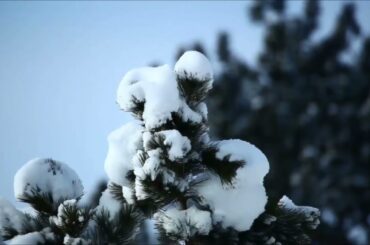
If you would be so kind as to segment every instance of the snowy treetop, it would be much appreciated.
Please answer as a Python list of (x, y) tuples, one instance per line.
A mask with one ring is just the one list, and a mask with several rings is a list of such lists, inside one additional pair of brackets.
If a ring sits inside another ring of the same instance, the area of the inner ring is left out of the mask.
[[(162, 185), (165, 193), (172, 188), (179, 193), (195, 192), (199, 195), (203, 202), (211, 210), (202, 212), (212, 218), (212, 222), (203, 222), (212, 226), (220, 223), (225, 228), (231, 227), (239, 231), (244, 231), (250, 228), (253, 222), (264, 210), (267, 198), (263, 184), (263, 180), (269, 169), (269, 164), (264, 154), (252, 144), (239, 140), (228, 140), (216, 142), (211, 142), (208, 137), (207, 114), (207, 107), (204, 101), (213, 84), (213, 73), (209, 60), (202, 54), (195, 51), (188, 51), (181, 56), (173, 70), (167, 65), (156, 67), (147, 67), (131, 70), (124, 76), (117, 90), (117, 102), (122, 110), (132, 112), (136, 118), (142, 121), (143, 127), (132, 128), (132, 123), (127, 124), (112, 133), (109, 137), (109, 149), (105, 167), (110, 180), (127, 188), (122, 194), (134, 194), (136, 200), (140, 202), (150, 199), (152, 195), (148, 192), (152, 185)], [(163, 214), (158, 214), (158, 218), (163, 224), (164, 230), (168, 233), (173, 233), (174, 226), (187, 231), (179, 237), (187, 237), (191, 233), (189, 229), (184, 228), (188, 213), (196, 207), (188, 206), (186, 210), (179, 210), (175, 208), (170, 208)], [(224, 175), (233, 180), (229, 185), (224, 184), (223, 177), (218, 177), (214, 173), (222, 170), (224, 163), (229, 170)], [(131, 169), (135, 179), (132, 192), (128, 191), (131, 185), (124, 180)], [(191, 187), (192, 183), (207, 176), (208, 180), (196, 188)], [(169, 219), (173, 219), (171, 228), (168, 225)], [(208, 233), (211, 227), (207, 227), (204, 233)], [(136, 135), (134, 140), (131, 135)]]

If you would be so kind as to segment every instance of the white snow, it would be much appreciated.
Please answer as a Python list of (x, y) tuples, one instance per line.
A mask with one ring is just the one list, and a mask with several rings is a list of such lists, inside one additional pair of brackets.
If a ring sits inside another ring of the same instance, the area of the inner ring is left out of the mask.
[(223, 186), (218, 176), (211, 175), (209, 180), (205, 182), (197, 188), (199, 193), (211, 207), (213, 211), (213, 223), (220, 223), (224, 228), (231, 227), (239, 231), (244, 231), (249, 229), (255, 220), (264, 210), (267, 198), (263, 182), (264, 176), (269, 172), (269, 164), (267, 158), (260, 150), (250, 143), (239, 140), (225, 140), (218, 143), (219, 151), (215, 156), (220, 159), (230, 154), (230, 161), (241, 160), (245, 162), (244, 167), (239, 168), (234, 182), (232, 186)]
[(142, 135), (144, 149), (147, 150), (151, 150), (148, 147), (148, 142), (149, 144), (150, 140), (152, 140), (153, 135), (152, 133), (148, 131), (144, 131)]
[(120, 210), (122, 206), (121, 202), (119, 200), (115, 199), (113, 195), (110, 193), (109, 189), (106, 189), (102, 194), (102, 195), (99, 201), (99, 205), (96, 208), (96, 213), (98, 214), (104, 210), (109, 212), (111, 222), (115, 217), (116, 215)]
[(20, 231), (22, 230), (22, 225), (24, 221), (25, 217), (25, 215), (13, 206), (11, 203), (4, 199), (0, 197), (0, 237), (1, 237), (3, 233), (2, 228), (7, 227), (14, 228), (15, 230)]
[[(58, 212), (56, 218), (54, 215), (53, 219), (54, 223), (58, 226), (63, 226), (66, 220), (65, 219), (67, 216), (65, 212), (65, 208), (68, 207), (76, 207), (77, 203), (77, 200), (75, 199), (70, 199), (72, 200), (67, 200), (60, 204), (58, 208)], [(82, 212), (81, 214), (81, 210), (78, 210), (77, 213), (79, 215), (78, 220), (79, 222), (83, 222), (84, 218)]]
[(147, 193), (144, 190), (143, 186), (142, 186), (140, 178), (136, 178), (135, 181), (135, 193), (137, 200), (144, 200), (148, 197)]
[(30, 244), (43, 244), (45, 243), (45, 239), (44, 238), (40, 232), (32, 232), (22, 235), (18, 235), (16, 236), (10, 240), (8, 242), (9, 245), (20, 245), (25, 244), (23, 245)]
[(106, 172), (108, 176), (111, 181), (117, 184), (124, 185), (129, 185), (128, 181), (126, 177), (127, 172), (133, 169), (133, 163), (132, 165), (133, 158), (136, 153), (136, 151), (142, 147), (142, 132), (143, 128), (138, 122), (134, 121), (126, 124), (115, 130), (109, 134), (108, 139), (109, 147), (104, 167)]
[(160, 149), (154, 149), (156, 150), (151, 150), (147, 152), (149, 157), (146, 160), (142, 169), (146, 175), (150, 175), (151, 176), (151, 180), (154, 181), (158, 174), (160, 170), (160, 155), (163, 154)]
[(122, 190), (123, 196), (128, 204), (133, 204), (134, 202), (133, 196), (133, 192), (131, 188), (124, 186), (122, 186)]
[(86, 245), (91, 244), (90, 242), (85, 240), (85, 239), (77, 237), (77, 238), (72, 237), (67, 234), (64, 238), (63, 243), (65, 245)]
[(37, 232), (31, 232), (26, 234), (20, 235), (18, 235), (14, 237), (10, 240), (8, 240), (6, 244), (12, 245), (41, 244), (45, 244), (48, 240), (52, 240), (56, 239), (54, 234), (49, 227)]
[(230, 161), (236, 161), (240, 160), (245, 162), (245, 167), (238, 170), (238, 174), (237, 178), (244, 182), (252, 183), (263, 184), (263, 179), (269, 170), (269, 163), (265, 155), (254, 145), (244, 141), (237, 139), (230, 140), (226, 140), (220, 141), (218, 143), (219, 150), (216, 155), (217, 158), (222, 160), (226, 156), (230, 154)]
[(157, 134), (161, 134), (165, 137), (164, 144), (170, 147), (169, 151), (168, 152), (168, 156), (171, 161), (176, 161), (174, 160), (182, 158), (190, 151), (191, 147), (190, 140), (186, 137), (181, 135), (179, 131), (175, 130), (163, 130), (165, 131), (161, 131)]
[(161, 223), (163, 228), (167, 234), (172, 235), (180, 236), (181, 238), (186, 239), (191, 236), (195, 234), (207, 235), (212, 228), (212, 224), (210, 212), (200, 210), (194, 207), (191, 207), (185, 210), (178, 210), (176, 207), (172, 207), (167, 210), (162, 212), (156, 213), (154, 217), (157, 220)]
[(182, 55), (176, 63), (175, 66), (175, 71), (177, 75), (181, 76), (190, 75), (200, 80), (204, 80), (209, 79), (210, 81), (210, 86), (212, 86), (213, 78), (212, 66), (211, 65), (209, 61), (202, 53), (195, 51), (187, 51)]
[(77, 174), (67, 165), (58, 161), (50, 159), (37, 158), (28, 162), (17, 171), (14, 180), (14, 192), (16, 198), (20, 198), (28, 194), (32, 196), (32, 191), (49, 192), (51, 193), (54, 201), (56, 201), (77, 198), (83, 195), (83, 187)]
[(202, 102), (198, 104), (196, 110), (196, 111), (200, 113), (204, 121), (206, 121), (208, 117), (208, 109), (206, 103)]
[(194, 207), (191, 207), (186, 210), (186, 215), (187, 223), (195, 227), (196, 228), (195, 230), (191, 230), (191, 235), (195, 234), (193, 233), (198, 233), (203, 235), (207, 235), (210, 231), (212, 227), (212, 221), (211, 217), (210, 212), (200, 210)]
[(191, 122), (198, 123), (202, 122), (202, 116), (200, 113), (193, 111), (183, 100), (179, 109), (180, 114), (184, 122)]
[(133, 162), (132, 160), (133, 165), (134, 173), (136, 177), (141, 179), (145, 179), (145, 172), (144, 172), (141, 160), (141, 155), (142, 157), (143, 151), (139, 149), (133, 158)]
[(117, 101), (120, 107), (125, 111), (131, 111), (134, 107), (133, 98), (141, 102), (145, 102), (143, 117), (147, 129), (151, 129), (159, 126), (166, 122), (167, 120), (172, 118), (171, 113), (178, 111), (181, 103), (174, 73), (167, 64), (159, 67), (145, 67), (131, 70), (125, 75), (120, 84), (117, 91)]

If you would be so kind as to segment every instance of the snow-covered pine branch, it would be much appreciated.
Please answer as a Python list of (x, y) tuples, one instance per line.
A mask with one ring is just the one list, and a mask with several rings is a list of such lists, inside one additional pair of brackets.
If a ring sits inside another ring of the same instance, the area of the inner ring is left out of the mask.
[[(109, 152), (105, 164), (106, 169), (111, 181), (123, 186), (122, 195), (128, 197), (126, 202), (134, 205), (148, 218), (156, 220), (161, 242), (182, 241), (190, 244), (197, 243), (239, 243), (245, 241), (253, 242), (258, 229), (259, 241), (282, 242), (289, 241), (308, 242), (306, 232), (316, 228), (319, 213), (317, 208), (307, 215), (311, 218), (305, 219), (301, 214), (302, 209), (288, 209), (276, 203), (272, 205), (275, 209), (265, 210), (268, 200), (263, 182), (269, 170), (269, 164), (265, 155), (255, 145), (239, 140), (231, 140), (211, 141), (208, 132), (206, 97), (212, 87), (213, 73), (210, 62), (203, 54), (195, 51), (188, 51), (181, 56), (173, 70), (167, 65), (156, 67), (144, 67), (129, 71), (122, 80), (117, 91), (117, 102), (121, 109), (132, 113), (136, 120), (125, 125), (111, 134), (109, 138)], [(265, 222), (264, 216), (273, 217), (275, 223), (279, 223), (282, 229), (273, 229), (259, 230), (258, 222)], [(296, 231), (295, 238), (285, 238), (283, 231), (291, 229), (285, 225), (297, 226), (307, 222), (311, 223)], [(284, 220), (290, 215), (296, 219), (294, 224)], [(119, 180), (115, 181), (117, 173), (121, 173)], [(119, 139), (112, 144), (112, 138)], [(274, 232), (281, 232), (280, 236)]]
[[(64, 244), (68, 245), (101, 244), (111, 242), (120, 243), (121, 239), (131, 240), (134, 235), (140, 222), (137, 217), (132, 208), (126, 208), (119, 203), (117, 215), (111, 220), (108, 213), (101, 205), (105, 202), (103, 197), (99, 208), (93, 209), (94, 208), (78, 203), (83, 194), (83, 186), (77, 174), (69, 167), (64, 163), (51, 159), (36, 158), (26, 163), (16, 174), (14, 180), (14, 192), (17, 199), (31, 205), (30, 212), (22, 212), (18, 210), (5, 200), (0, 197), (0, 241), (4, 240), (8, 244)], [(113, 227), (120, 227), (117, 232)], [(130, 220), (133, 226), (129, 226)]]

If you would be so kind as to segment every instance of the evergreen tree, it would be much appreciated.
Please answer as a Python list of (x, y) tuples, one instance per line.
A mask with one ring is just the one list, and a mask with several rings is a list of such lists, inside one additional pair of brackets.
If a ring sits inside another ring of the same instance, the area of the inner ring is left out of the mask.
[[(271, 170), (266, 179), (267, 189), (270, 197), (279, 198), (282, 194), (286, 193), (299, 203), (306, 203), (319, 207), (323, 214), (323, 223), (314, 239), (325, 244), (341, 244), (345, 243), (366, 244), (366, 239), (369, 235), (370, 191), (369, 184), (370, 130), (370, 72), (370, 38), (361, 34), (361, 29), (355, 18), (355, 5), (345, 4), (333, 29), (329, 34), (320, 40), (313, 41), (312, 37), (319, 29), (320, 6), (317, 0), (307, 0), (302, 15), (297, 17), (288, 15), (285, 10), (285, 1), (264, 0), (253, 2), (248, 13), (253, 21), (265, 29), (264, 47), (255, 66), (251, 66), (232, 52), (229, 43), (228, 33), (219, 34), (217, 55), (221, 69), (215, 76), (215, 84), (209, 100), (211, 133), (215, 138), (239, 138), (251, 141), (265, 151), (271, 163)], [(355, 43), (360, 44), (356, 55), (353, 51)]]
[(36, 213), (32, 215), (20, 212), (5, 201), (0, 201), (0, 232), (2, 238), (12, 244), (22, 243), (35, 244), (60, 243), (69, 244), (133, 244), (143, 242), (144, 238), (136, 239), (144, 220), (154, 220), (158, 234), (158, 243), (163, 244), (311, 244), (310, 234), (318, 226), (320, 213), (317, 208), (297, 206), (286, 196), (267, 198), (263, 179), (269, 170), (269, 163), (265, 155), (255, 145), (239, 140), (227, 140), (211, 141), (208, 135), (207, 107), (204, 101), (213, 85), (213, 72), (207, 58), (199, 52), (189, 51), (182, 55), (172, 71), (168, 65), (135, 69), (125, 75), (117, 91), (117, 102), (122, 110), (130, 112), (136, 119), (113, 131), (108, 137), (109, 147), (105, 167), (109, 182), (96, 207), (84, 207), (78, 202), (83, 193), (83, 187), (76, 173), (65, 164), (51, 159), (36, 159), (29, 162), (18, 171), (15, 177), (15, 194), (18, 199), (31, 205)]

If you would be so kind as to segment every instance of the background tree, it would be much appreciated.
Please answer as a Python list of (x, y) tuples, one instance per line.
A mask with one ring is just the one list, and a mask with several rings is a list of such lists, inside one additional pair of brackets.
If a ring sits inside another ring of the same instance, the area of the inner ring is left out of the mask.
[[(210, 95), (209, 115), (212, 135), (218, 138), (228, 138), (239, 137), (247, 139), (265, 151), (269, 157), (272, 170), (267, 177), (267, 184), (271, 196), (277, 197), (287, 192), (299, 203), (305, 203), (320, 207), (323, 214), (323, 222), (315, 239), (320, 242), (334, 244), (350, 243), (365, 244), (369, 232), (370, 186), (369, 182), (370, 132), (370, 38), (361, 35), (361, 29), (355, 18), (355, 5), (346, 3), (337, 19), (334, 29), (322, 39), (313, 41), (312, 37), (319, 29), (320, 6), (317, 0), (306, 0), (302, 15), (294, 18), (285, 12), (285, 5), (289, 3), (282, 0), (254, 1), (248, 10), (249, 17), (257, 24), (265, 29), (264, 45), (257, 61), (257, 67), (249, 65), (231, 51), (228, 33), (220, 33), (218, 40), (217, 56), (222, 68), (215, 76), (214, 89)], [(195, 45), (198, 50), (204, 50), (199, 43)], [(354, 44), (361, 44), (355, 53)]]

